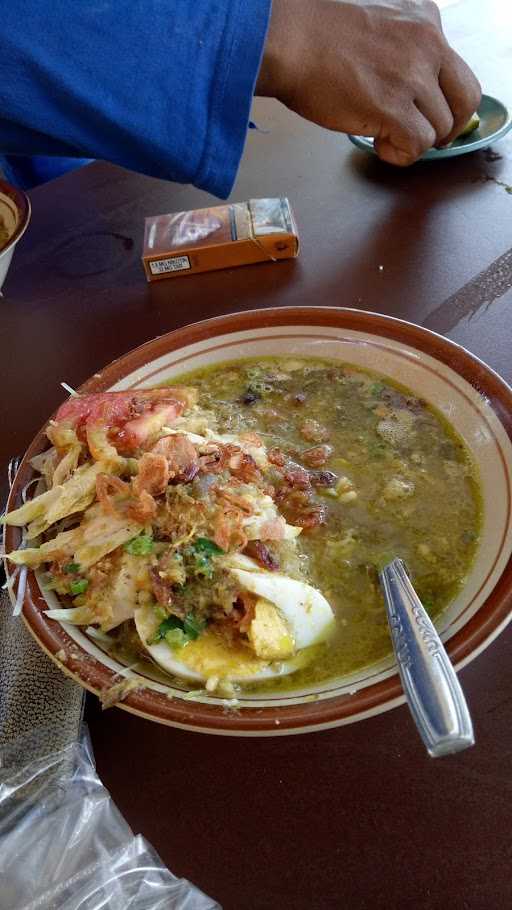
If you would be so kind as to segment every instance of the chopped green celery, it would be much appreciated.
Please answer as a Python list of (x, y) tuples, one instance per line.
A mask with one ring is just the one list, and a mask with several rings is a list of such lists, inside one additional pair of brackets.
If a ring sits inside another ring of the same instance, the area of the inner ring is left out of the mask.
[(144, 532), (124, 544), (125, 551), (132, 555), (141, 556), (150, 554), (153, 550), (154, 546), (153, 536)]
[(193, 549), (200, 552), (210, 555), (217, 555), (225, 553), (215, 542), (207, 538), (198, 537), (193, 544)]
[(178, 649), (184, 647), (190, 640), (183, 630), (178, 628), (174, 628), (169, 630), (165, 635), (165, 640), (168, 645), (173, 649)]
[(78, 563), (74, 562), (70, 562), (70, 563), (64, 565), (62, 570), (66, 573), (74, 574), (78, 574), (80, 571), (80, 566)]
[(204, 629), (205, 627), (205, 623), (197, 619), (192, 613), (188, 613), (183, 622), (184, 631), (191, 640), (196, 640)]
[(211, 579), (213, 574), (213, 567), (211, 561), (213, 556), (225, 553), (215, 542), (207, 538), (197, 538), (188, 550), (189, 553), (193, 555), (195, 564), (193, 571), (195, 575)]
[(72, 595), (81, 595), (85, 593), (89, 585), (89, 581), (84, 578), (80, 578), (74, 579), (69, 583), (69, 590)]
[(260, 367), (246, 369), (246, 375), (252, 390), (261, 394), (272, 391), (272, 385), (266, 380), (265, 371)]
[(160, 624), (155, 635), (155, 642), (165, 637), (166, 633), (171, 630), (176, 629), (181, 629), (183, 632), (183, 622), (177, 616), (171, 615), (165, 618)]
[[(169, 635), (174, 642), (181, 642), (181, 647), (189, 641), (196, 640), (204, 629), (205, 624), (189, 613), (184, 620), (172, 615), (163, 620), (160, 624), (156, 632), (152, 644), (164, 639), (169, 643)], [(174, 633), (180, 633), (175, 636)]]
[(195, 557), (195, 565), (194, 574), (197, 576), (202, 576), (208, 579), (211, 579), (213, 575), (213, 569), (210, 557), (206, 555), (196, 554)]
[(263, 371), (262, 367), (258, 366), (253, 366), (255, 367), (246, 368), (245, 372), (249, 380), (250, 381), (258, 379), (262, 377)]

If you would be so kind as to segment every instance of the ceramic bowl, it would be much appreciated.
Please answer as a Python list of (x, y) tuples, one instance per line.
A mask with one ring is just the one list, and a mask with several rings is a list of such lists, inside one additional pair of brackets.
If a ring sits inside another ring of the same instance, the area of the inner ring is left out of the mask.
[(8, 183), (0, 179), (0, 224), (4, 225), (9, 235), (7, 241), (0, 245), (0, 291), (5, 280), (13, 255), (15, 247), (27, 228), (30, 219), (31, 211), (30, 201), (25, 194)]
[[(455, 344), (420, 327), (388, 317), (349, 309), (316, 307), (258, 310), (215, 318), (180, 329), (137, 348), (98, 373), (80, 389), (84, 392), (150, 387), (195, 368), (248, 356), (269, 355), (318, 356), (374, 370), (404, 385), (436, 407), (449, 419), (472, 453), (480, 474), (484, 505), (483, 529), (480, 546), (463, 590), (440, 617), (437, 624), (452, 660), (459, 669), (477, 656), (499, 634), (511, 618), (512, 568), (512, 391), (489, 367)], [(404, 702), (393, 656), (353, 674), (310, 688), (240, 697), (237, 705), (213, 695), (187, 700), (185, 688), (176, 687), (157, 670), (145, 664), (129, 670), (102, 650), (100, 642), (89, 638), (81, 629), (49, 620), (43, 610), (57, 605), (53, 594), (41, 591), (36, 574), (29, 573), (22, 617), (38, 643), (63, 671), (92, 692), (103, 693), (130, 675), (134, 680), (120, 707), (146, 718), (194, 731), (238, 735), (280, 735), (328, 728), (364, 719)], [(19, 505), (22, 490), (33, 475), (28, 460), (48, 445), (42, 429), (26, 453), (11, 493), (9, 508)], [(6, 552), (19, 545), (20, 531), (10, 527), (6, 534)]]

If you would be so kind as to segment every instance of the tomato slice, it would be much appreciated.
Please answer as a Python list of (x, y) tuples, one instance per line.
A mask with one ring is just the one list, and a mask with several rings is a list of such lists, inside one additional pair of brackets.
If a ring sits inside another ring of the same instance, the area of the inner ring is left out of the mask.
[(70, 397), (59, 409), (55, 418), (57, 422), (65, 421), (71, 424), (74, 428), (83, 423), (99, 423), (110, 426), (116, 426), (143, 411), (147, 406), (163, 399), (168, 399), (172, 397), (166, 389), (147, 390), (95, 393), (89, 395)]
[(161, 427), (173, 422), (184, 410), (187, 401), (174, 399), (172, 389), (152, 389), (144, 390), (96, 393), (89, 395), (72, 397), (59, 408), (55, 418), (56, 423), (67, 423), (81, 435), (80, 431), (87, 426), (98, 425), (107, 427), (112, 431), (109, 435), (120, 452), (126, 454), (140, 447), (151, 437), (157, 434)]

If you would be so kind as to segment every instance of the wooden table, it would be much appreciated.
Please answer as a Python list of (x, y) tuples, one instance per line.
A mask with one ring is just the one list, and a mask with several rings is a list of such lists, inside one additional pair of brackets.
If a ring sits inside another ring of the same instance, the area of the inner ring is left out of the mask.
[[(396, 171), (352, 148), (347, 140), (307, 124), (272, 101), (256, 103), (254, 116), (262, 130), (251, 132), (233, 199), (287, 194), (295, 208), (303, 240), (300, 259), (146, 285), (140, 261), (144, 216), (200, 206), (211, 198), (191, 188), (168, 184), (98, 163), (32, 192), (33, 221), (16, 253), (0, 306), (2, 403), (1, 478), (9, 456), (22, 450), (63, 397), (62, 379), (74, 386), (128, 349), (182, 324), (232, 310), (294, 304), (350, 306), (382, 312), (423, 324), (463, 344), (512, 382), (512, 134), (491, 152)], [(430, 910), (498, 910), (512, 906), (511, 861), (512, 634), (509, 630), (460, 674), (475, 721), (477, 744), (472, 751), (434, 762), (426, 757), (405, 706), (348, 728), (290, 738), (250, 740), (200, 736), (151, 724), (115, 709), (103, 714), (91, 698), (87, 711), (100, 775), (135, 831), (142, 832), (176, 874), (190, 878), (229, 910), (308, 910), (424, 908)], [(486, 91), (512, 103), (511, 5), (466, 0), (446, 9), (447, 32), (479, 74)]]

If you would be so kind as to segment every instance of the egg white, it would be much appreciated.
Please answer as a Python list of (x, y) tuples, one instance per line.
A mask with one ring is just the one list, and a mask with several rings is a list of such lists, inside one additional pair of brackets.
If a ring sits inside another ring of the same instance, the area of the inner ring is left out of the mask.
[(306, 665), (311, 657), (303, 652), (287, 661), (273, 662), (258, 658), (250, 649), (239, 646), (235, 648), (229, 646), (218, 636), (211, 632), (205, 632), (196, 640), (179, 649), (173, 649), (164, 641), (148, 644), (155, 632), (154, 615), (150, 609), (142, 607), (135, 611), (135, 622), (139, 637), (152, 659), (170, 674), (191, 682), (204, 682), (213, 677), (247, 683), (287, 675)]
[(315, 588), (307, 583), (296, 580), (277, 572), (271, 572), (260, 568), (255, 561), (241, 554), (234, 554), (223, 559), (222, 564), (234, 576), (244, 589), (274, 604), (286, 621), (295, 641), (296, 649), (300, 650), (325, 641), (334, 630), (334, 614), (326, 598)]
[(315, 646), (326, 640), (334, 629), (334, 617), (331, 607), (321, 593), (311, 586), (281, 574), (263, 570), (250, 558), (239, 554), (222, 559), (224, 567), (234, 575), (244, 589), (274, 604), (286, 623), (295, 642), (297, 653), (287, 660), (275, 661), (258, 658), (249, 647), (242, 645), (230, 646), (213, 631), (208, 630), (197, 639), (178, 649), (173, 649), (164, 641), (149, 644), (154, 635), (156, 622), (152, 607), (140, 607), (135, 612), (135, 624), (142, 643), (154, 661), (171, 674), (193, 682), (203, 682), (214, 677), (235, 682), (250, 682), (288, 675), (307, 665), (315, 657)]

